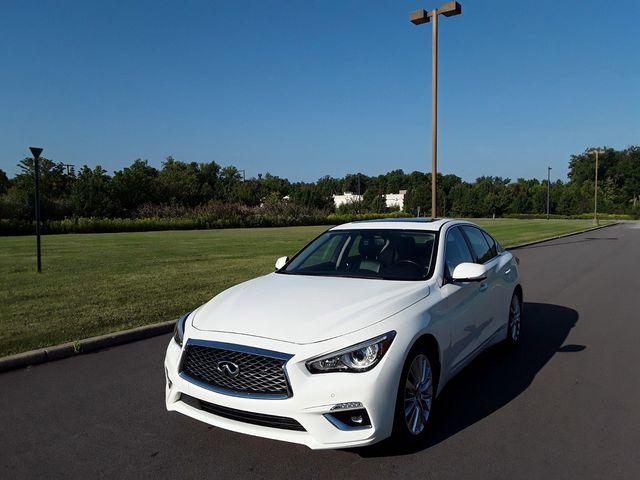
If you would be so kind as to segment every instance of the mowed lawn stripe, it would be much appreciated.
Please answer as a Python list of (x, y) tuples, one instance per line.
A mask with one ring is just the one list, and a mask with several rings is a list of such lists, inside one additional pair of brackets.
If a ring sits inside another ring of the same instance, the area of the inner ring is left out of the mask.
[[(152, 232), (108, 234), (77, 234), (45, 236), (42, 241), (43, 274), (35, 274), (35, 242), (33, 237), (0, 237), (0, 356), (6, 355), (171, 319), (205, 302), (221, 291), (244, 280), (273, 271), (274, 260), (280, 255), (292, 255), (314, 237), (329, 227), (323, 226), (274, 228)], [(586, 229), (592, 224), (589, 220), (482, 220), (475, 221), (491, 231), (505, 246)]]

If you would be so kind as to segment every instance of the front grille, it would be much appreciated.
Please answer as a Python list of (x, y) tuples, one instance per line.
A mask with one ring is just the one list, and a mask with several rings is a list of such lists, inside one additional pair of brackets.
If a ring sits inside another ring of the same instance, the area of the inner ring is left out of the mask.
[[(251, 349), (234, 345), (194, 340), (189, 340), (185, 348), (180, 372), (191, 379), (225, 393), (237, 394), (243, 396), (263, 396), (275, 398), (286, 398), (292, 395), (285, 373), (284, 366), (290, 355), (265, 350)], [(239, 368), (236, 376), (229, 375), (229, 371), (224, 368), (225, 362), (230, 362)]]
[(286, 417), (249, 412), (225, 407), (207, 402), (182, 394), (181, 400), (189, 405), (215, 415), (225, 418), (245, 423), (256, 425), (288, 430), (301, 431), (306, 431), (302, 425), (294, 419)]

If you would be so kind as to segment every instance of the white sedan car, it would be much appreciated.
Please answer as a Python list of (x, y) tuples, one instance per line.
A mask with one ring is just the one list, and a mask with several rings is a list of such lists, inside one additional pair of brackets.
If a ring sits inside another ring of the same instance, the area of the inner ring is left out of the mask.
[(166, 407), (206, 423), (238, 432), (302, 444), (314, 449), (355, 447), (373, 444), (392, 435), (405, 442), (416, 442), (426, 435), (434, 401), (449, 380), (484, 349), (501, 341), (513, 344), (519, 341), (523, 298), (516, 259), (482, 228), (465, 221), (410, 218), (355, 222), (334, 227), (317, 237), (291, 259), (284, 257), (277, 260), (276, 271), (230, 288), (179, 320), (165, 357)]

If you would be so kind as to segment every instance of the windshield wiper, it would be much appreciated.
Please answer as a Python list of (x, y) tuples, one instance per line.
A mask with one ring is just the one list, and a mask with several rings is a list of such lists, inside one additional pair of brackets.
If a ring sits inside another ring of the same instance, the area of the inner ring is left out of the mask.
[(378, 276), (356, 275), (332, 274), (328, 274), (324, 272), (296, 272), (278, 271), (274, 273), (283, 273), (291, 275), (312, 276), (320, 277), (341, 278), (347, 278), (370, 279), (382, 280), (386, 278)]

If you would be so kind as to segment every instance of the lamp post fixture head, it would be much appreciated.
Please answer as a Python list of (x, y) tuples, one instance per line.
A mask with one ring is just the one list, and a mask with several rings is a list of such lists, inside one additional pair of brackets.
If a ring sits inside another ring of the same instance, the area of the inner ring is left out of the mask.
[(435, 9), (431, 11), (427, 11), (423, 9), (418, 9), (410, 14), (410, 22), (417, 26), (429, 22), (431, 16), (441, 14), (447, 17), (458, 15), (462, 13), (462, 7), (457, 1), (451, 1), (443, 4), (439, 9)]
[(462, 8), (459, 2), (454, 1), (444, 3), (438, 10), (438, 13), (440, 13), (447, 17), (458, 15), (462, 13)]
[(38, 159), (40, 156), (43, 150), (42, 148), (34, 147), (29, 147), (30, 150), (34, 158), (34, 159)]
[(410, 22), (416, 25), (424, 24), (429, 22), (429, 14), (426, 10), (422, 9), (420, 9), (415, 11), (410, 14)]

